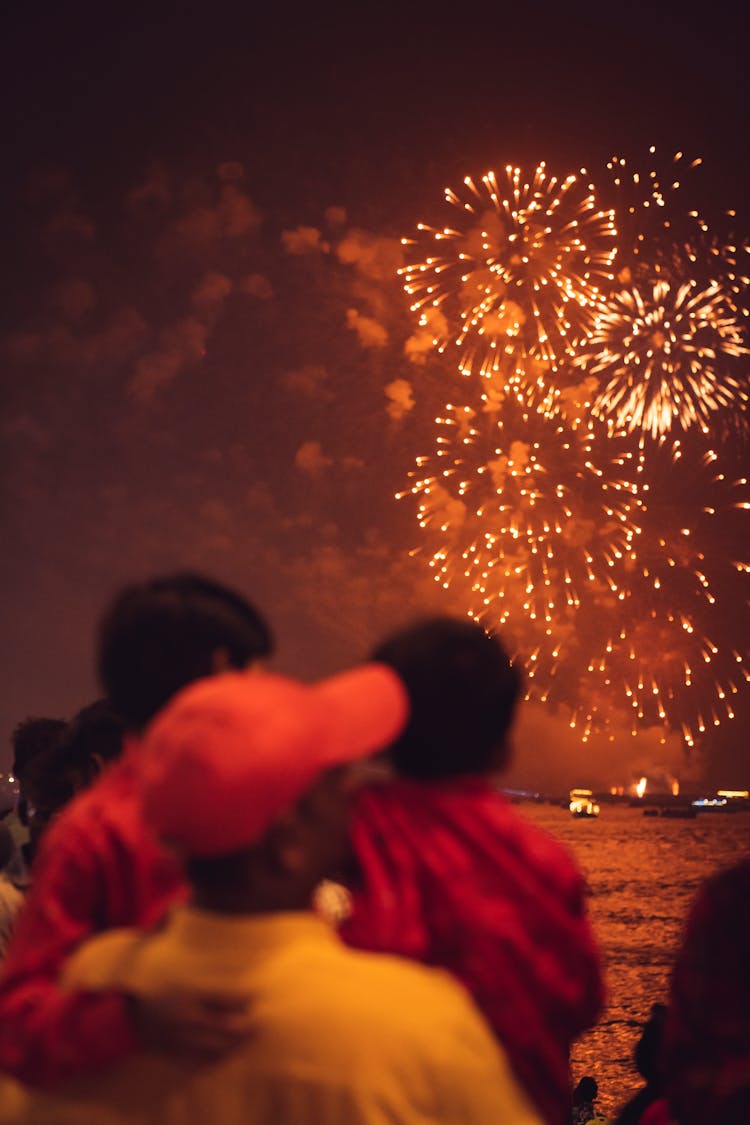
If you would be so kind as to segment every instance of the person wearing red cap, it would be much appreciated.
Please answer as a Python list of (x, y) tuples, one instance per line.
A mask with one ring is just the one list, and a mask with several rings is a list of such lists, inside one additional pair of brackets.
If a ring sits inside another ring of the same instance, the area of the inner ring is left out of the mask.
[(117, 926), (152, 924), (187, 892), (181, 865), (158, 842), (143, 812), (137, 781), (142, 753), (137, 734), (183, 685), (229, 668), (241, 668), (270, 654), (273, 643), (269, 629), (256, 609), (237, 593), (201, 575), (179, 572), (127, 586), (117, 594), (99, 623), (97, 651), (98, 677), (109, 700), (129, 731), (121, 759), (106, 767), (99, 781), (66, 808), (45, 835), (34, 863), (33, 883), (17, 921), (0, 982), (0, 1071), (10, 1072), (27, 1084), (50, 1087), (77, 1073), (108, 1064), (145, 1042), (183, 1030), (186, 1047), (193, 1050), (201, 1043), (208, 1054), (233, 1044), (245, 1025), (236, 1006), (221, 1014), (218, 1004), (186, 1003), (174, 1008), (136, 1003), (121, 994), (62, 991), (57, 980), (70, 953), (91, 934)]
[(91, 940), (74, 955), (65, 972), (65, 983), (73, 988), (116, 990), (148, 996), (200, 989), (252, 997), (255, 1031), (238, 1050), (203, 1068), (164, 1054), (136, 1054), (108, 1071), (79, 1080), (52, 1094), (7, 1088), (5, 1125), (51, 1125), (209, 1122), (213, 1125), (480, 1125), (542, 1125), (513, 1077), (503, 1054), (466, 992), (447, 974), (393, 957), (350, 950), (310, 906), (319, 879), (332, 874), (348, 850), (346, 805), (354, 764), (394, 739), (407, 721), (409, 701), (399, 677), (385, 665), (369, 664), (311, 686), (266, 673), (221, 675), (185, 688), (156, 719), (146, 732), (141, 780), (144, 808), (157, 834), (183, 857), (192, 889), (191, 903), (174, 908), (164, 926), (155, 932), (114, 931)]
[(396, 777), (362, 791), (353, 810), (352, 835), (357, 864), (350, 917), (341, 930), (345, 940), (356, 948), (392, 952), (450, 970), (469, 990), (496, 1033), (515, 1072), (545, 1121), (562, 1125), (570, 1120), (569, 1050), (574, 1038), (594, 1023), (602, 1005), (603, 989), (597, 946), (586, 914), (584, 881), (572, 857), (559, 843), (519, 815), (499, 790), (496, 778), (509, 756), (509, 733), (521, 688), (520, 675), (497, 640), (472, 621), (439, 618), (412, 625), (383, 642), (372, 656), (395, 669), (408, 689), (412, 709), (409, 724), (388, 751)]

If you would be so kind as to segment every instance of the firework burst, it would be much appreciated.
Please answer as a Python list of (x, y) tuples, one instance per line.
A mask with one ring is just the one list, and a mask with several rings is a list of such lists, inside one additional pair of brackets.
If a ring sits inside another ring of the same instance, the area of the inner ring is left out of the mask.
[[(691, 159), (680, 151), (665, 159), (651, 146), (645, 168), (633, 168), (624, 157), (614, 157), (607, 163), (615, 196), (613, 201), (618, 233), (616, 262), (618, 270), (628, 270), (627, 276), (640, 277), (644, 268), (646, 276), (665, 274), (667, 279), (695, 280), (702, 289), (716, 284), (726, 300), (746, 314), (750, 276), (750, 246), (726, 230), (713, 229), (689, 195), (698, 193), (699, 185), (695, 182), (703, 163), (700, 157)], [(737, 218), (735, 210), (727, 210), (720, 220), (723, 226)]]
[(530, 696), (565, 709), (584, 742), (594, 733), (657, 728), (678, 733), (690, 748), (702, 733), (733, 715), (733, 697), (749, 675), (742, 646), (748, 630), (748, 561), (729, 546), (742, 542), (750, 503), (746, 478), (728, 479), (707, 439), (747, 417), (747, 247), (717, 234), (685, 200), (683, 174), (701, 165), (677, 152), (666, 171), (631, 172), (623, 158), (611, 161), (617, 210), (605, 211), (578, 177), (556, 180), (541, 163), (527, 182), (517, 167), (465, 183), (461, 193), (445, 190), (453, 224), (442, 228), (420, 225), (412, 260), (400, 273), (422, 333), (413, 346), (422, 355), (429, 340), (467, 376), (459, 405), (449, 404), (439, 413), (434, 454), (418, 458), (407, 493), (416, 498), (427, 560), (437, 582), (458, 593), (468, 612), (491, 632), (498, 628), (527, 669)]
[[(738, 557), (732, 547), (742, 536), (738, 523), (750, 507), (747, 478), (730, 478), (718, 468), (718, 456), (713, 449), (700, 454), (663, 442), (647, 451), (642, 445), (633, 456), (641, 481), (634, 520), (638, 527), (629, 549), (613, 562), (609, 595), (595, 595), (595, 611), (587, 615), (586, 644), (592, 654), (587, 661), (587, 694), (579, 699), (574, 716), (584, 733), (604, 727), (615, 706), (635, 734), (644, 727), (661, 725), (679, 732), (687, 748), (711, 726), (733, 717), (734, 696), (750, 676), (743, 651), (748, 625), (748, 559)], [(674, 498), (677, 490), (683, 490), (687, 502), (679, 505)], [(725, 642), (731, 636), (743, 638), (738, 645)]]
[(446, 188), (445, 199), (451, 210), (451, 224), (439, 228), (419, 223), (417, 239), (403, 239), (404, 246), (414, 247), (415, 260), (400, 271), (414, 313), (420, 317), (420, 325), (434, 331), (434, 345), (441, 351), (454, 346), (462, 374), (503, 375), (511, 381), (539, 383), (543, 369), (552, 367), (569, 352), (576, 338), (585, 332), (589, 311), (598, 297), (600, 285), (611, 282), (615, 232), (612, 212), (599, 208), (592, 185), (573, 174), (561, 179), (548, 173), (542, 162), (527, 180), (519, 169), (508, 166), (502, 174), (487, 172), (478, 185), (468, 176), (460, 193)]
[(695, 280), (685, 281), (667, 280), (663, 273), (660, 279), (633, 284), (600, 302), (595, 312), (592, 331), (573, 362), (599, 381), (600, 389), (593, 402), (593, 413), (615, 429), (649, 433), (655, 438), (677, 427), (685, 430), (697, 424), (707, 435), (714, 413), (727, 408), (745, 408), (748, 401), (747, 384), (735, 362), (750, 353), (743, 340), (742, 328), (736, 310), (714, 281), (702, 289)]
[(437, 583), (460, 592), (470, 615), (491, 630), (500, 629), (527, 666), (533, 696), (547, 700), (555, 683), (562, 684), (565, 647), (574, 639), (579, 608), (589, 600), (591, 585), (608, 584), (610, 567), (630, 551), (636, 528), (632, 518), (637, 509), (636, 484), (621, 472), (628, 459), (602, 426), (580, 417), (579, 406), (570, 400), (568, 413), (543, 414), (528, 407), (521, 396), (511, 393), (502, 399), (481, 388), (470, 404), (448, 405), (437, 420), (436, 454), (418, 458), (410, 489), (398, 495), (417, 497), (419, 522), (427, 537), (428, 562)]

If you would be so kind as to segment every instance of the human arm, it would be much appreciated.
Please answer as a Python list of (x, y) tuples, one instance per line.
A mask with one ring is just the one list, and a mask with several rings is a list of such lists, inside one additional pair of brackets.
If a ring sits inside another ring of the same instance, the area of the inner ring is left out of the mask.
[(252, 1003), (245, 998), (208, 993), (189, 993), (182, 991), (149, 996), (132, 994), (127, 997), (130, 1019), (140, 1047), (145, 1050), (163, 1053), (199, 1064), (209, 1063), (225, 1056), (244, 1044), (257, 1028), (257, 1018), (253, 1011)]
[[(191, 1060), (210, 1061), (236, 1048), (252, 1030), (253, 1020), (245, 1002), (211, 994), (138, 996), (116, 972), (119, 939), (133, 941), (123, 931), (100, 934), (95, 941), (87, 941), (110, 922), (106, 883), (115, 881), (100, 859), (107, 849), (94, 846), (87, 833), (78, 833), (76, 823), (53, 827), (36, 862), (34, 882), (19, 920), (0, 984), (0, 1067), (31, 1086), (50, 1088), (73, 1076), (106, 1067), (138, 1048), (166, 1051)], [(106, 956), (96, 953), (95, 946), (106, 945)], [(125, 879), (122, 888), (125, 895), (132, 894)], [(90, 967), (99, 965), (98, 976)]]
[(101, 910), (103, 872), (96, 855), (73, 829), (61, 832), (56, 825), (39, 855), (33, 882), (17, 922), (0, 981), (0, 1068), (32, 1086), (50, 1087), (75, 1074), (108, 1065), (134, 1049), (137, 1044), (125, 997), (119, 993), (64, 990), (59, 981), (62, 966), (71, 952), (95, 930)]

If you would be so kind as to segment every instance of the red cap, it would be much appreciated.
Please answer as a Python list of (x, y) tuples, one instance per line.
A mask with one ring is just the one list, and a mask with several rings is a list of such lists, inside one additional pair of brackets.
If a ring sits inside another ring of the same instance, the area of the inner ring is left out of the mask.
[(260, 839), (276, 817), (297, 801), (323, 771), (331, 767), (366, 757), (390, 743), (404, 729), (409, 709), (407, 693), (399, 677), (387, 665), (371, 663), (311, 685), (259, 671), (228, 673), (197, 681), (178, 693), (150, 724), (143, 738), (143, 794), (146, 816), (158, 835), (190, 856), (214, 856), (237, 851)]

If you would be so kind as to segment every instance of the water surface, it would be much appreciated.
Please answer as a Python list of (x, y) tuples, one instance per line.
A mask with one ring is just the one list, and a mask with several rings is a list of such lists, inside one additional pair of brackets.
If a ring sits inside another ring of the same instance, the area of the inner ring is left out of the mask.
[(575, 1045), (572, 1060), (574, 1080), (589, 1072), (599, 1081), (601, 1110), (612, 1114), (642, 1083), (631, 1061), (641, 1022), (647, 1018), (652, 1003), (666, 999), (670, 969), (688, 907), (699, 884), (708, 874), (750, 855), (750, 813), (700, 815), (691, 821), (644, 817), (641, 809), (604, 805), (599, 819), (573, 819), (565, 809), (528, 803), (518, 807), (523, 814), (566, 844), (574, 853), (591, 889), (590, 912), (606, 961), (609, 1000), (599, 1024)]

